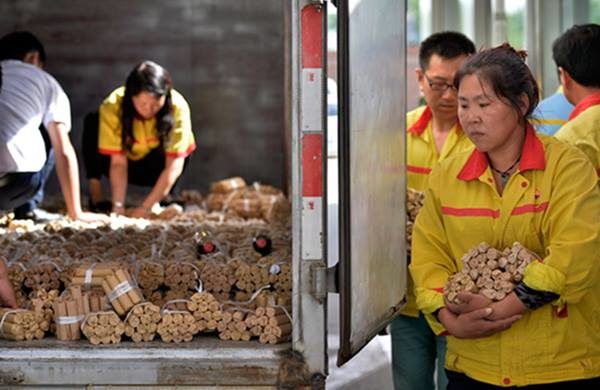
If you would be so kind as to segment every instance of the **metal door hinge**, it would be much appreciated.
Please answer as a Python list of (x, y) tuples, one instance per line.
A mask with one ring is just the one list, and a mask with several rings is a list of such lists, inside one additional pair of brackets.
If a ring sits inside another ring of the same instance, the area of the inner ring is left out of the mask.
[(322, 262), (318, 262), (310, 265), (310, 269), (311, 277), (311, 295), (320, 303), (324, 302), (327, 296), (327, 269), (326, 265)]
[(328, 293), (339, 293), (338, 274), (338, 264), (328, 268), (321, 262), (310, 265), (311, 279), (311, 294), (315, 299), (321, 303), (323, 303)]

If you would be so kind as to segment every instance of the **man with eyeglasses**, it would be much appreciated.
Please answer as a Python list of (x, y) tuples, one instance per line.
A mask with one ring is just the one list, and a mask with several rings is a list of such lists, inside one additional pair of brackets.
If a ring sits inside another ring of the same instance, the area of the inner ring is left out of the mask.
[[(463, 132), (458, 122), (457, 113), (458, 106), (456, 90), (453, 83), (455, 73), (468, 56), (476, 52), (473, 42), (461, 33), (455, 32), (441, 32), (432, 35), (421, 43), (419, 51), (419, 66), (416, 70), (417, 80), (426, 105), (407, 113), (407, 179), (408, 187), (423, 192), (427, 186), (428, 174), (437, 162), (453, 154), (473, 148), (473, 144)], [(434, 374), (437, 358), (437, 387), (445, 390), (447, 381), (444, 373), (445, 336), (436, 337), (429, 327), (422, 313), (418, 311), (413, 290), (413, 282), (409, 276), (407, 295), (407, 303), (400, 315), (391, 323), (393, 380), (395, 389), (412, 390), (435, 389)]]

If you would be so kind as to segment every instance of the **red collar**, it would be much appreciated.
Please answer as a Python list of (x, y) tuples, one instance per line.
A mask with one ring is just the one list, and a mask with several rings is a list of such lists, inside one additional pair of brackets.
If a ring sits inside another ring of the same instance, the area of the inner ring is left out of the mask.
[[(531, 124), (528, 125), (519, 165), (519, 171), (522, 172), (529, 170), (543, 170), (545, 167), (544, 146), (536, 134)], [(473, 180), (479, 178), (484, 172), (488, 166), (488, 162), (486, 154), (475, 149), (470, 156), (457, 177), (462, 180), (467, 181)]]
[(432, 112), (429, 106), (426, 106), (424, 110), (418, 119), (407, 131), (416, 135), (420, 136), (426, 128), (428, 124), (432, 118)]
[(569, 120), (573, 119), (590, 107), (600, 104), (600, 92), (588, 96), (579, 102), (569, 116)]
[[(425, 106), (425, 109), (417, 120), (413, 125), (409, 127), (407, 131), (420, 137), (427, 127), (432, 118), (432, 112), (429, 106)], [(457, 120), (456, 125), (458, 132), (462, 129), (459, 122)]]

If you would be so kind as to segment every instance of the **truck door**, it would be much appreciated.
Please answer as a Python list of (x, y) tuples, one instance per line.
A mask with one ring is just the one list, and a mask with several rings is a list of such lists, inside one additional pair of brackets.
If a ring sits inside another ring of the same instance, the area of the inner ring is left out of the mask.
[(339, 172), (340, 236), (339, 240), (340, 346), (337, 364), (342, 365), (364, 347), (380, 330), (386, 326), (402, 306), (406, 291), (405, 202), (405, 81), (406, 73), (405, 50), (405, 24), (406, 2), (398, 0), (338, 0), (338, 26)]

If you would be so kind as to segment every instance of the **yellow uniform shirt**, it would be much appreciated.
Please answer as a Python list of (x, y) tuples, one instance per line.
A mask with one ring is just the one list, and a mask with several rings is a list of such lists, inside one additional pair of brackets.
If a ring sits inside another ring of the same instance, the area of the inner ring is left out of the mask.
[(426, 106), (415, 109), (407, 114), (407, 183), (408, 187), (420, 191), (424, 191), (427, 187), (427, 181), (429, 173), (435, 164), (453, 154), (474, 148), (473, 144), (463, 131), (458, 122), (451, 130), (447, 138), (441, 151), (438, 153), (432, 131), (432, 113), (429, 107)]
[[(472, 149), (473, 145), (469, 139), (462, 130), (458, 122), (451, 130), (440, 153), (438, 153), (432, 131), (432, 112), (428, 106), (424, 106), (407, 113), (407, 187), (423, 192), (427, 187), (428, 176), (433, 166), (438, 162), (456, 153)], [(407, 302), (402, 310), (402, 314), (414, 317), (419, 316), (415, 301), (412, 280), (409, 274), (407, 293)]]
[[(100, 107), (99, 114), (100, 119), (98, 148), (101, 154), (109, 155), (123, 153), (121, 137), (121, 106), (125, 90), (123, 86), (115, 90), (105, 99)], [(188, 156), (196, 147), (192, 130), (189, 105), (181, 94), (172, 88), (171, 92), (174, 118), (175, 122), (167, 137), (164, 147), (166, 156)], [(156, 118), (146, 120), (135, 118), (133, 122), (133, 131), (134, 143), (131, 151), (127, 151), (127, 158), (134, 161), (139, 160), (146, 156), (151, 150), (160, 146), (160, 141), (156, 127)]]
[(555, 134), (555, 137), (576, 146), (584, 152), (588, 157), (596, 170), (598, 178), (600, 178), (600, 93), (588, 97), (578, 103), (571, 115), (568, 122)]
[(500, 386), (516, 386), (590, 378), (600, 376), (600, 190), (596, 183), (595, 172), (586, 157), (577, 149), (551, 137), (536, 134), (530, 125), (526, 135), (518, 171), (510, 177), (502, 196), (498, 195), (486, 156), (477, 150), (457, 155), (441, 162), (431, 173), (424, 206), (416, 220), (413, 235), (413, 257), (410, 270), (415, 282), (418, 308), (424, 312), (433, 330), (439, 335), (444, 329), (431, 313), (444, 306), (442, 291), (448, 277), (462, 269), (461, 257), (471, 248), (484, 241), (496, 248), (503, 249), (518, 241), (544, 259), (527, 265), (523, 281), (529, 288), (556, 293), (561, 297), (556, 301), (528, 312), (509, 329), (488, 337), (476, 339), (460, 339), (448, 336), (446, 367), (480, 381)]

